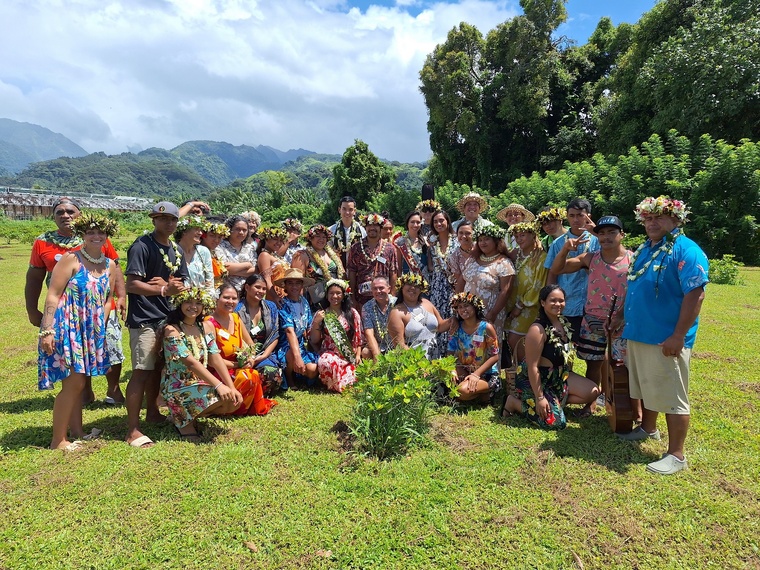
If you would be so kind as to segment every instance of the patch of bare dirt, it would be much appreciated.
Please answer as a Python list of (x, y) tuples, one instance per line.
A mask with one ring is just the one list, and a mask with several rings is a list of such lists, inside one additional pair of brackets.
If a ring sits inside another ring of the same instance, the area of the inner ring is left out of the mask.
[(715, 353), (711, 352), (692, 352), (692, 358), (703, 360), (717, 360), (729, 363), (734, 363), (738, 362), (738, 358), (734, 357), (723, 357)]
[(743, 391), (760, 395), (760, 383), (743, 382), (738, 385), (739, 389)]
[(437, 442), (458, 453), (479, 449), (480, 445), (474, 443), (456, 432), (462, 429), (461, 421), (454, 422), (451, 417), (443, 416), (436, 416), (432, 419), (430, 433), (431, 437)]

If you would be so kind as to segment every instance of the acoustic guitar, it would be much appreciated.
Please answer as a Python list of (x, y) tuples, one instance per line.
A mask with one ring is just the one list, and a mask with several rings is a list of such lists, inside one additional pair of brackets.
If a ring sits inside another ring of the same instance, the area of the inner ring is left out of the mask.
[(616, 362), (612, 355), (612, 333), (610, 329), (610, 325), (618, 299), (617, 295), (613, 295), (611, 306), (607, 320), (607, 341), (605, 357), (605, 365), (607, 373), (607, 381), (605, 389), (605, 405), (608, 421), (613, 432), (623, 434), (632, 432), (635, 416), (629, 390), (629, 376), (627, 367), (621, 362)]

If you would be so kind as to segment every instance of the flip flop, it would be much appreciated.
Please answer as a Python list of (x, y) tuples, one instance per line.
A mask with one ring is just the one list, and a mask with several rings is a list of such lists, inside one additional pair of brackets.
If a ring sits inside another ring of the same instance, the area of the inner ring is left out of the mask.
[(80, 450), (83, 446), (82, 442), (78, 440), (76, 440), (63, 448), (63, 451), (69, 453), (74, 452)]
[(129, 446), (136, 448), (144, 448), (153, 447), (154, 443), (148, 436), (143, 435), (129, 442)]
[(99, 438), (103, 431), (97, 428), (93, 428), (89, 434), (82, 436), (84, 437), (79, 438), (84, 441), (91, 441)]
[(197, 430), (195, 432), (186, 434), (181, 433), (175, 424), (175, 430), (178, 436), (183, 440), (193, 443), (199, 443), (201, 438), (200, 432), (199, 434)]
[(103, 403), (109, 406), (113, 406), (122, 405), (124, 404), (124, 401), (117, 401), (113, 398), (109, 396), (108, 396), (104, 398)]

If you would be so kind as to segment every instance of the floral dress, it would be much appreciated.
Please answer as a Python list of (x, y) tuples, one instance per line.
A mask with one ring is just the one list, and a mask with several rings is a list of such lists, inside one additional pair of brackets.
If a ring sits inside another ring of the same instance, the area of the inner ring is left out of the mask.
[[(463, 276), (465, 283), (464, 291), (479, 296), (483, 301), (487, 312), (493, 308), (500, 293), (500, 278), (510, 276), (515, 274), (514, 266), (508, 258), (503, 257), (483, 267), (473, 258), (468, 259), (464, 266)], [(506, 305), (498, 314), (493, 323), (498, 337), (501, 341), (506, 317)]]
[(308, 261), (306, 268), (305, 276), (314, 280), (315, 284), (306, 289), (305, 294), (309, 301), (313, 311), (321, 309), (321, 303), (325, 297), (325, 283), (332, 278), (345, 278), (345, 272), (340, 262), (340, 258), (332, 250), (328, 250), (329, 260), (327, 267), (329, 275), (325, 276), (323, 270), (317, 263), (314, 258), (318, 253), (311, 248), (305, 248)]
[[(353, 334), (351, 338), (347, 338), (350, 327), (348, 322), (343, 314), (337, 317), (346, 334), (342, 340), (343, 344), (347, 340), (351, 344), (340, 349), (331, 335), (329, 326), (325, 326), (322, 331), (322, 343), (319, 358), (317, 362), (319, 377), (322, 382), (329, 390), (341, 392), (356, 381), (355, 371), (356, 367), (353, 356), (357, 347), (361, 346), (362, 340), (360, 316), (355, 309), (351, 309), (351, 314), (353, 321)], [(342, 351), (351, 352), (349, 356)]]
[(105, 310), (107, 301), (110, 295), (109, 269), (111, 260), (106, 257), (103, 275), (95, 276), (80, 262), (79, 270), (70, 278), (59, 301), (51, 329), (55, 331), (53, 355), (47, 355), (40, 349), (38, 359), (38, 390), (53, 389), (55, 382), (65, 379), (73, 372), (91, 376), (105, 375), (111, 365), (105, 348), (106, 330)]
[(211, 254), (207, 247), (200, 245), (196, 245), (194, 254), (191, 259), (186, 259), (188, 274), (188, 278), (185, 284), (189, 287), (197, 287), (205, 289), (208, 292), (213, 294), (214, 290), (214, 280), (215, 274)]
[(412, 244), (408, 237), (401, 234), (397, 234), (391, 239), (399, 254), (400, 268), (399, 276), (409, 273), (420, 274), (428, 281), (429, 275), (427, 260), (428, 260), (428, 247), (424, 241), (420, 239), (421, 245), (415, 248)]
[(539, 307), (539, 292), (545, 284), (548, 273), (548, 269), (544, 267), (546, 252), (540, 248), (536, 248), (528, 256), (518, 259), (516, 271), (516, 281), (507, 306), (510, 311), (517, 305), (522, 307), (520, 314), (509, 321), (508, 326), (510, 332), (525, 336), (530, 326), (537, 319)]
[[(261, 377), (257, 370), (249, 368), (234, 368), (229, 370), (235, 387), (243, 397), (243, 403), (232, 415), (266, 415), (277, 402), (270, 400), (264, 397)], [(233, 332), (229, 333), (212, 315), (206, 319), (214, 325), (216, 333), (216, 340), (223, 359), (236, 361), (236, 352), (243, 347), (242, 326), (240, 316), (236, 313), (232, 313), (231, 317), (233, 321)], [(219, 377), (214, 371), (215, 376)]]
[(198, 378), (184, 363), (182, 359), (192, 356), (199, 360), (203, 366), (207, 366), (209, 354), (214, 354), (219, 352), (214, 333), (203, 334), (201, 346), (197, 346), (195, 339), (191, 340), (182, 332), (179, 336), (165, 336), (163, 340), (163, 347), (165, 362), (161, 383), (161, 393), (170, 411), (173, 422), (179, 428), (185, 427), (208, 408), (219, 401), (218, 397), (213, 387), (205, 381)]
[[(440, 245), (436, 240), (429, 250), (433, 266), (433, 270), (430, 276), (430, 288), (429, 299), (436, 308), (443, 319), (448, 319), (452, 313), (450, 303), (453, 293), (453, 289), (447, 263), (448, 258), (458, 247), (455, 240), (450, 237), (447, 250), (442, 252)], [(431, 353), (431, 358), (441, 358), (446, 355), (448, 340), (448, 330), (437, 334), (436, 339), (436, 344)]]
[[(488, 359), (499, 354), (499, 346), (497, 338), (492, 338), (486, 334), (487, 321), (481, 320), (473, 334), (468, 334), (461, 325), (448, 341), (448, 352), (456, 357), (458, 366), (464, 367), (468, 374), (474, 372)], [(496, 363), (495, 363), (482, 377), (488, 384), (491, 398), (502, 388)]]
[[(226, 239), (215, 249), (216, 259), (224, 264), (250, 262), (255, 268), (257, 263), (257, 255), (253, 244), (243, 244), (240, 249), (237, 249)], [(226, 278), (233, 284), (236, 289), (241, 290), (246, 278), (245, 276), (237, 276), (227, 275)]]

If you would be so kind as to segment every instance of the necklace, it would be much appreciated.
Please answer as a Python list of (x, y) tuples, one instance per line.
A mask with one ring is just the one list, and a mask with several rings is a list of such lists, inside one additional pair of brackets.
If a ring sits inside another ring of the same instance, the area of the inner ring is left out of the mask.
[(85, 259), (94, 264), (98, 265), (104, 263), (106, 256), (101, 250), (101, 254), (97, 259), (89, 255), (83, 247), (79, 251)]
[(489, 263), (497, 259), (500, 255), (498, 252), (497, 253), (491, 256), (486, 256), (482, 254), (480, 255), (479, 259), (485, 263)]
[(355, 356), (352, 344), (349, 338), (346, 330), (340, 320), (339, 316), (332, 310), (325, 311), (324, 322), (326, 331), (329, 335), (338, 351), (342, 356), (346, 360), (352, 364), (355, 364)]
[[(357, 232), (358, 226), (357, 222), (353, 222), (349, 228), (349, 232), (347, 238), (345, 233), (343, 224), (341, 220), (338, 220), (335, 225), (335, 234), (333, 240), (337, 250), (342, 253), (347, 252), (358, 235), (361, 236), (360, 232)], [(345, 240), (345, 245), (343, 244), (341, 239), (339, 236), (339, 231)]]
[(390, 301), (388, 304), (385, 311), (380, 310), (380, 314), (385, 318), (385, 326), (381, 326), (380, 317), (378, 313), (379, 306), (376, 300), (372, 309), (374, 330), (379, 338), (381, 348), (385, 346), (386, 339), (388, 334), (387, 327), (387, 314), (390, 307)]
[(562, 354), (565, 367), (571, 368), (575, 358), (575, 348), (571, 341), (572, 335), (569, 322), (564, 317), (560, 315), (558, 319), (563, 330), (566, 342), (556, 334), (555, 327), (550, 321), (550, 326), (545, 327), (548, 341), (559, 350)]
[(63, 249), (72, 249), (80, 245), (84, 242), (81, 237), (77, 235), (67, 236), (63, 236), (56, 231), (49, 231), (40, 236), (44, 240), (54, 244)]
[(172, 276), (180, 267), (182, 255), (179, 251), (179, 249), (175, 241), (170, 238), (169, 241), (170, 245), (173, 250), (175, 260), (173, 264), (171, 262), (168, 255), (163, 249), (155, 240), (153, 234), (149, 234), (151, 239), (160, 253), (164, 263), (169, 270), (169, 275)]
[(384, 240), (381, 238), (379, 241), (373, 256), (370, 256), (367, 252), (364, 246), (364, 239), (359, 241), (361, 250), (370, 265), (374, 264), (380, 255), (384, 248)]
[[(329, 269), (329, 265), (324, 260), (320, 254), (311, 246), (307, 246), (306, 249), (309, 256), (310, 256), (321, 272), (326, 281), (332, 274)], [(343, 279), (345, 272), (334, 250), (329, 246), (325, 246), (324, 251), (327, 253), (329, 258), (336, 268), (336, 275), (338, 279)]]
[[(631, 258), (629, 265), (627, 280), (630, 282), (634, 282), (644, 275), (650, 266), (661, 252), (664, 259), (671, 254), (677, 240), (682, 234), (679, 227), (674, 232), (665, 236), (662, 245), (658, 248), (652, 251), (650, 257), (642, 267), (638, 271), (634, 271), (634, 267), (646, 244), (648, 240), (641, 244)], [(657, 297), (659, 284), (662, 267), (661, 263), (655, 270), (657, 273), (657, 279), (655, 285), (655, 293)]]
[(206, 343), (201, 341), (202, 349), (199, 345), (194, 335), (188, 334), (185, 330), (185, 322), (179, 322), (182, 333), (183, 338), (184, 337), (193, 357), (201, 363), (205, 367), (208, 353)]

